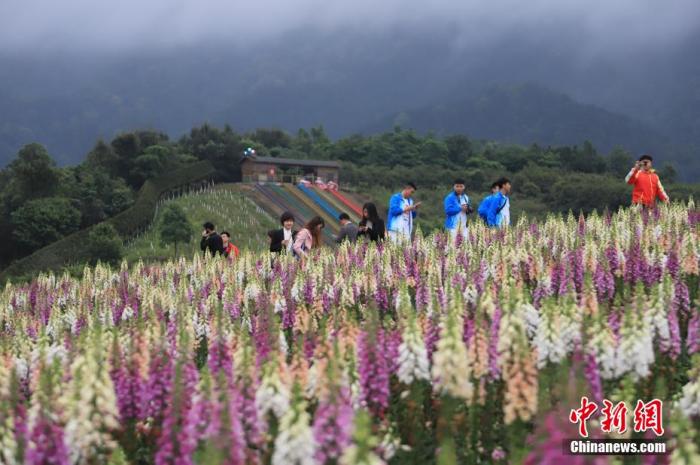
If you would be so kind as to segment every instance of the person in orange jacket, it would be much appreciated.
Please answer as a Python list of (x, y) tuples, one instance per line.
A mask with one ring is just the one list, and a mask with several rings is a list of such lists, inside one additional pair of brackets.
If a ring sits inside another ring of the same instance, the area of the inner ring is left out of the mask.
[(649, 155), (644, 153), (635, 164), (635, 165), (625, 178), (627, 183), (634, 186), (632, 194), (632, 203), (636, 205), (640, 204), (646, 207), (654, 207), (657, 197), (664, 202), (668, 202), (669, 198), (664, 189), (661, 183), (658, 175), (652, 167), (653, 158)]
[(232, 243), (230, 239), (230, 234), (226, 231), (221, 232), (221, 237), (223, 241), (224, 254), (226, 257), (230, 257), (236, 259), (238, 258), (240, 253), (238, 248)]

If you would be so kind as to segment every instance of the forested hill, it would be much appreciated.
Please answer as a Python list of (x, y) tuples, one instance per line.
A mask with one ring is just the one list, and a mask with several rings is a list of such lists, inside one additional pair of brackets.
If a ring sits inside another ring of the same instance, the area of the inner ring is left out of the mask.
[[(580, 103), (568, 96), (535, 84), (524, 84), (515, 86), (494, 86), (476, 95), (424, 106), (411, 110), (364, 118), (359, 117), (360, 109), (348, 107), (350, 113), (355, 113), (357, 132), (363, 134), (380, 134), (397, 126), (423, 133), (432, 132), (438, 135), (465, 134), (479, 139), (500, 141), (506, 143), (552, 145), (580, 145), (589, 140), (605, 154), (618, 145), (632, 153), (651, 152), (661, 161), (684, 167), (680, 172), (681, 179), (689, 181), (700, 178), (700, 160), (689, 143), (674, 145), (673, 140), (642, 121), (592, 105)], [(137, 125), (158, 119), (152, 109), (143, 107), (144, 103), (123, 101), (118, 96), (68, 94), (52, 102), (48, 111), (38, 101), (30, 99), (28, 105), (22, 106), (16, 98), (0, 94), (0, 106), (8, 108), (17, 123), (8, 122), (0, 130), (0, 164), (6, 164), (24, 143), (35, 141), (47, 144), (59, 165), (76, 163), (76, 153), (84, 153), (96, 135), (112, 137), (118, 133), (117, 128), (129, 127), (127, 121), (136, 116)], [(312, 122), (323, 106), (321, 99), (335, 106), (333, 93), (323, 93), (323, 99), (309, 89), (298, 93), (287, 87), (245, 97), (240, 103), (241, 107), (252, 109), (239, 115), (226, 110), (221, 120), (235, 120), (242, 128), (255, 123), (264, 128), (266, 120), (277, 122), (277, 127), (293, 131), (297, 129), (293, 122), (298, 118)], [(165, 128), (166, 133), (181, 132), (189, 109), (199, 108), (207, 115), (206, 103), (192, 101), (189, 105), (172, 101), (164, 114), (179, 113), (179, 121)], [(83, 98), (89, 98), (88, 110), (81, 108)], [(328, 117), (333, 127), (339, 127), (332, 115), (323, 115)], [(45, 125), (34, 127), (34, 121), (45, 121)], [(73, 115), (65, 119), (64, 114)]]
[[(590, 142), (566, 146), (504, 144), (475, 139), (459, 134), (436, 136), (398, 128), (372, 136), (354, 135), (333, 141), (321, 127), (289, 133), (278, 129), (258, 129), (244, 133), (202, 124), (175, 140), (160, 132), (145, 130), (123, 133), (109, 140), (98, 140), (79, 165), (60, 168), (47, 149), (37, 143), (24, 146), (5, 169), (0, 169), (0, 269), (12, 262), (78, 231), (112, 217), (135, 205), (141, 187), (149, 180), (194, 169), (199, 161), (208, 162), (217, 181), (232, 182), (240, 180), (240, 160), (245, 147), (254, 147), (259, 154), (276, 157), (333, 160), (342, 162), (341, 185), (354, 187), (383, 208), (390, 194), (409, 178), (419, 183), (419, 197), (426, 203), (418, 220), (425, 231), (440, 227), (443, 220), (442, 199), (456, 176), (465, 177), (469, 194), (478, 202), (494, 180), (505, 175), (513, 178), (513, 218), (524, 212), (533, 217), (553, 212), (614, 210), (630, 202), (630, 189), (623, 180), (635, 157), (619, 148), (608, 153), (600, 152)], [(700, 196), (700, 185), (676, 184), (676, 172), (671, 166), (658, 163), (659, 172), (671, 197), (680, 200)], [(129, 238), (116, 237), (116, 242)]]

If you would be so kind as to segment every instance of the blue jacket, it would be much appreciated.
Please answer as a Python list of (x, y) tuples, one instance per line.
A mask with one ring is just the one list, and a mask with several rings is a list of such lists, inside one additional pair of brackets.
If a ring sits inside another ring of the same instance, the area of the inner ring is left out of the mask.
[(478, 209), (478, 213), (481, 218), (486, 222), (488, 218), (488, 212), (490, 205), (496, 194), (492, 193), (484, 198), (479, 205)]
[[(393, 231), (397, 230), (395, 226), (396, 222), (400, 221), (404, 212), (403, 209), (403, 196), (401, 192), (391, 195), (388, 212), (387, 231)], [(414, 209), (411, 213), (413, 218), (416, 218), (417, 213)], [(408, 201), (409, 205), (413, 205), (413, 201), (410, 197), (407, 201)]]
[(501, 226), (502, 218), (501, 212), (507, 203), (508, 199), (505, 195), (500, 192), (498, 192), (491, 197), (493, 197), (489, 203), (487, 211), (487, 224), (492, 227), (497, 227)]
[(463, 198), (468, 206), (472, 206), (469, 197), (463, 193), (460, 197), (453, 191), (444, 198), (444, 210), (446, 218), (445, 221), (445, 228), (449, 230), (457, 228), (461, 212), (462, 214), (461, 201)]

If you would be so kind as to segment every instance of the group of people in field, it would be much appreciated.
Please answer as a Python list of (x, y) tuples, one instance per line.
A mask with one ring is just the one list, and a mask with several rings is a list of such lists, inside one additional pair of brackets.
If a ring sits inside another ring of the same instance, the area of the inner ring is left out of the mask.
[[(395, 243), (411, 242), (415, 220), (422, 202), (412, 199), (418, 187), (412, 182), (406, 182), (402, 190), (391, 196), (388, 207), (386, 224), (379, 215), (375, 204), (370, 202), (364, 204), (360, 224), (354, 224), (347, 213), (341, 213), (338, 219), (340, 226), (339, 234), (334, 238), (337, 243), (365, 240), (376, 242), (388, 239)], [(452, 190), (444, 197), (443, 206), (445, 218), (444, 227), (455, 241), (459, 235), (463, 240), (468, 238), (469, 217), (475, 213), (490, 228), (506, 228), (511, 224), (510, 197), (512, 182), (503, 176), (492, 184), (490, 194), (483, 199), (475, 211), (465, 189), (465, 181), (460, 178), (454, 180)], [(325, 221), (319, 216), (313, 217), (298, 231), (294, 229), (295, 217), (289, 212), (284, 212), (280, 218), (280, 228), (268, 231), (269, 251), (276, 254), (291, 254), (299, 258), (305, 258), (309, 251), (322, 245), (322, 237)], [(641, 156), (624, 180), (633, 187), (632, 204), (647, 208), (653, 208), (657, 199), (668, 203), (669, 198), (652, 166), (653, 158), (646, 154)], [(201, 243), (201, 249), (214, 255), (218, 254), (236, 258), (240, 251), (231, 243), (229, 232), (216, 233), (213, 223), (205, 223)]]

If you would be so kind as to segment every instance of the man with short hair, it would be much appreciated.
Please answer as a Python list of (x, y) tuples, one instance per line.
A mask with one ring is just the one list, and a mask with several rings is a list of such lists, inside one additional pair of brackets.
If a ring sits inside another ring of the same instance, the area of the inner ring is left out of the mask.
[(210, 222), (207, 222), (203, 224), (204, 229), (200, 245), (201, 250), (206, 254), (208, 250), (213, 257), (217, 254), (221, 255), (225, 254), (222, 237), (216, 232), (214, 224)]
[(473, 212), (470, 199), (464, 192), (465, 188), (465, 184), (464, 180), (460, 178), (455, 180), (453, 184), (453, 191), (448, 194), (444, 199), (445, 227), (453, 239), (460, 235), (464, 240), (468, 237), (467, 222), (468, 215)]
[(654, 206), (657, 198), (666, 203), (669, 202), (669, 198), (664, 189), (661, 183), (658, 175), (652, 167), (653, 158), (648, 154), (643, 154), (625, 178), (626, 183), (634, 186), (632, 194), (632, 203), (635, 205), (641, 205), (648, 208)]
[(358, 226), (353, 223), (347, 213), (341, 213), (339, 216), (339, 220), (341, 227), (338, 235), (336, 238), (336, 243), (340, 244), (347, 239), (351, 243), (355, 243), (357, 238), (358, 232)]
[(417, 189), (416, 185), (412, 182), (407, 182), (402, 191), (392, 195), (389, 205), (387, 227), (390, 239), (395, 243), (410, 242), (413, 229), (414, 220), (417, 214), (417, 209), (421, 204), (421, 202), (413, 202), (412, 195)]
[(495, 195), (488, 205), (487, 218), (487, 223), (490, 227), (499, 228), (504, 228), (510, 225), (510, 201), (508, 195), (511, 191), (512, 186), (510, 180), (506, 178), (502, 178), (497, 181), (499, 186), (499, 190)]
[(268, 231), (270, 246), (269, 250), (273, 253), (291, 253), (294, 241), (296, 237), (297, 231), (293, 230), (295, 219), (292, 213), (285, 211), (280, 218), (281, 229), (272, 230)]

